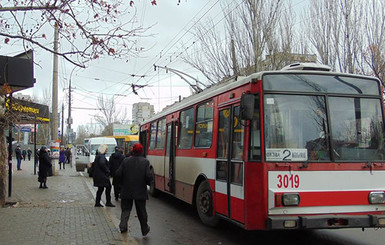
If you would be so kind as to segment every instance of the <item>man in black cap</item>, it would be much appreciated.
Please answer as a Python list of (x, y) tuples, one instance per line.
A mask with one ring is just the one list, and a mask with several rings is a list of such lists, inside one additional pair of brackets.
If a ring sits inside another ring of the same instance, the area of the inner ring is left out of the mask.
[(22, 170), (21, 167), (22, 152), (20, 146), (21, 145), (17, 145), (16, 150), (15, 148), (15, 153), (17, 161), (17, 170)]
[(111, 175), (113, 178), (112, 184), (114, 188), (115, 201), (116, 200), (117, 202), (119, 197), (120, 191), (120, 185), (119, 180), (115, 175), (116, 170), (120, 167), (121, 164), (124, 159), (124, 156), (120, 147), (116, 146), (115, 149), (115, 153), (113, 153), (109, 159), (110, 171)]
[(153, 172), (151, 169), (150, 163), (143, 155), (143, 147), (139, 142), (133, 146), (132, 153), (132, 157), (125, 158), (120, 167), (116, 172), (116, 176), (121, 177), (121, 184), (122, 188), (121, 193), (121, 220), (119, 226), (121, 233), (124, 233), (128, 231), (128, 222), (131, 210), (135, 201), (136, 212), (141, 226), (142, 235), (145, 236), (149, 233), (150, 229), (148, 222), (148, 217), (146, 209), (146, 200), (148, 200), (148, 194), (147, 187), (153, 180)]

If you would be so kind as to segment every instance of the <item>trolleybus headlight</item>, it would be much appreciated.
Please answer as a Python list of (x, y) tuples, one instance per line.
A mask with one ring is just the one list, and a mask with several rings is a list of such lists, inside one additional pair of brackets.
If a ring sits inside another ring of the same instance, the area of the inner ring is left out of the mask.
[(284, 193), (282, 197), (282, 204), (285, 206), (298, 206), (300, 202), (300, 197), (298, 193)]
[(369, 203), (372, 204), (384, 204), (385, 202), (385, 193), (383, 192), (370, 192), (369, 197)]

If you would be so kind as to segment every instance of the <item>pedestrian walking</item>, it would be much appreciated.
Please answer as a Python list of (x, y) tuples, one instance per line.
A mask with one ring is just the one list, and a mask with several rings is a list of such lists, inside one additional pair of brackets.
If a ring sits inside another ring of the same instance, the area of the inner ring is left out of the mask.
[(152, 180), (153, 176), (150, 166), (150, 162), (143, 156), (143, 147), (139, 142), (133, 146), (131, 158), (126, 157), (119, 168), (114, 174), (120, 178), (121, 188), (121, 220), (119, 226), (121, 233), (127, 232), (129, 216), (133, 206), (133, 202), (135, 202), (136, 211), (141, 227), (142, 236), (146, 236), (150, 230), (150, 228), (147, 223), (148, 221), (148, 217), (146, 209), (146, 200), (148, 200), (147, 185), (149, 185)]
[(132, 155), (132, 151), (133, 147), (134, 146), (130, 145), (127, 152), (126, 151), (125, 157), (131, 157)]
[(29, 147), (27, 151), (28, 161), (32, 160), (31, 159), (32, 151)]
[(21, 151), (20, 145), (17, 145), (16, 150), (15, 148), (15, 152), (17, 163), (17, 170), (22, 170), (21, 167), (22, 152)]
[(120, 166), (125, 157), (124, 158), (122, 150), (119, 146), (115, 147), (115, 152), (111, 155), (109, 159), (109, 163), (111, 175), (113, 178), (112, 184), (114, 188), (114, 192), (115, 200), (118, 201), (120, 192), (120, 186), (119, 179), (115, 174), (116, 171)]
[[(71, 157), (72, 151), (71, 153), (71, 148), (68, 147), (65, 152), (66, 160), (66, 161), (69, 165), (71, 162)], [(72, 168), (72, 165), (71, 166)]]
[(38, 180), (40, 183), (40, 187), (38, 188), (42, 188), (44, 189), (48, 188), (46, 184), (48, 173), (49, 170), (52, 166), (51, 160), (49, 156), (48, 150), (49, 150), (46, 146), (42, 146), (39, 152), (39, 167)]
[(27, 153), (25, 149), (23, 149), (22, 152), (23, 159), (25, 162), (26, 158)]
[(65, 167), (66, 155), (65, 157), (66, 152), (64, 146), (61, 146), (59, 153), (59, 165), (61, 170), (62, 166), (60, 165), (63, 165), (63, 169), (65, 169)]
[(108, 146), (105, 144), (101, 144), (98, 149), (98, 154), (97, 154), (93, 163), (94, 172), (93, 175), (94, 186), (99, 188), (98, 189), (96, 194), (96, 198), (95, 207), (102, 207), (104, 206), (100, 203), (102, 194), (105, 188), (106, 206), (109, 207), (114, 207), (116, 206), (111, 203), (111, 188), (112, 188), (110, 180), (110, 175), (109, 164), (105, 156), (105, 155), (108, 151)]

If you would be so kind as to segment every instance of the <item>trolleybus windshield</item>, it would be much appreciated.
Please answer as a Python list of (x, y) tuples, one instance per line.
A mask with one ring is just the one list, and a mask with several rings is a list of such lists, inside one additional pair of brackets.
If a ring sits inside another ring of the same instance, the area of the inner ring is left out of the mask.
[(263, 99), (264, 121), (265, 157), (266, 161), (314, 161), (319, 162), (342, 161), (346, 162), (365, 161), (380, 161), (385, 159), (384, 138), (384, 127), (382, 111), (380, 90), (378, 81), (374, 79), (365, 79), (361, 77), (348, 76), (299, 74), (268, 74), (263, 77), (264, 95)]

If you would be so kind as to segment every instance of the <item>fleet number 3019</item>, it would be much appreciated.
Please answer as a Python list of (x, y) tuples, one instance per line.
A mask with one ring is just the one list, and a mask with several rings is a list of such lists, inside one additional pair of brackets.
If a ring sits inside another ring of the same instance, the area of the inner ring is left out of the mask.
[(278, 188), (299, 188), (300, 184), (300, 180), (299, 175), (295, 175), (291, 174), (290, 175), (286, 174), (282, 175), (281, 174), (277, 175), (278, 184), (277, 185)]

